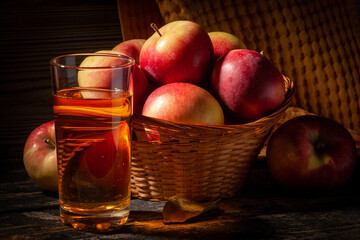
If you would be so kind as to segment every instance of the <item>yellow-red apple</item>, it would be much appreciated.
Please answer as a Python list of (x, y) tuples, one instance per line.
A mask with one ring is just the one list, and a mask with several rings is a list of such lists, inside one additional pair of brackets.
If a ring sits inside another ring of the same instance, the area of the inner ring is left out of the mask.
[[(122, 69), (116, 67), (122, 66), (128, 63), (128, 59), (117, 57), (122, 55), (120, 53), (115, 51), (109, 50), (102, 50), (95, 53), (99, 56), (95, 56), (97, 55), (87, 57), (81, 62), (80, 67), (85, 68), (84, 71), (78, 71), (78, 83), (80, 87), (112, 89), (117, 88), (122, 89), (123, 84), (122, 80), (127, 79), (122, 77), (125, 76), (126, 78), (129, 73), (130, 76), (132, 68), (130, 68), (128, 73), (123, 73)], [(113, 80), (116, 79), (116, 81)]]
[[(113, 89), (118, 84), (122, 84), (121, 81), (114, 81), (113, 79), (118, 78), (116, 77), (122, 78), (122, 73), (120, 69), (119, 71), (113, 70), (109, 70), (99, 69), (99, 70), (79, 72), (78, 81), (80, 87), (100, 88)], [(133, 112), (137, 114), (141, 114), (143, 105), (147, 97), (153, 89), (152, 85), (150, 84), (145, 75), (141, 69), (137, 64), (134, 64), (132, 72), (130, 78), (129, 87), (129, 91), (133, 97)], [(95, 56), (93, 57), (88, 57), (81, 63), (80, 67), (93, 67), (108, 66), (115, 65), (121, 62), (115, 58), (111, 58), (104, 56)], [(96, 52), (98, 53), (122, 54), (122, 53), (112, 50), (104, 50)], [(122, 85), (117, 88), (122, 89)], [(118, 72), (119, 76), (115, 76)]]
[(356, 149), (354, 140), (348, 131), (340, 124), (333, 120), (324, 117), (307, 115), (294, 118), (286, 122), (277, 129), (270, 139), (267, 148), (266, 156), (269, 169), (275, 180), (285, 187), (294, 190), (329, 190), (340, 186), (346, 182), (352, 175), (357, 159)]
[(239, 49), (245, 49), (247, 48), (244, 42), (242, 41), (236, 36), (230, 33), (220, 31), (216, 31), (214, 32), (210, 32), (208, 33), (212, 43), (214, 50), (214, 58), (215, 62), (223, 55), (230, 51), (230, 50)]
[(142, 48), (140, 54), (140, 65), (149, 80), (158, 86), (165, 84), (176, 82), (185, 82), (197, 84), (206, 79), (211, 73), (211, 69), (213, 62), (213, 48), (210, 38), (207, 33), (199, 24), (189, 21), (174, 21), (163, 26), (148, 39), (147, 39)]
[(221, 57), (217, 62), (213, 70), (212, 77), (212, 88), (217, 96), (231, 112), (236, 119), (241, 123), (251, 122), (260, 118), (270, 113), (282, 104), (285, 98), (285, 84), (283, 76), (273, 64), (261, 54), (255, 51), (244, 49), (237, 49), (230, 51)]
[(202, 88), (193, 84), (177, 82), (179, 83), (172, 83), (161, 86), (152, 92), (147, 99), (143, 108), (143, 115), (146, 116), (180, 123), (203, 124), (213, 124), (220, 125), (224, 124), (224, 117), (222, 109), (218, 102), (209, 92)]
[(24, 149), (23, 156), (23, 160), (25, 168), (30, 178), (39, 186), (45, 190), (56, 192), (58, 189), (58, 177), (57, 166), (56, 147), (56, 143), (54, 121), (50, 121), (41, 125), (34, 129), (28, 137), (25, 144)]

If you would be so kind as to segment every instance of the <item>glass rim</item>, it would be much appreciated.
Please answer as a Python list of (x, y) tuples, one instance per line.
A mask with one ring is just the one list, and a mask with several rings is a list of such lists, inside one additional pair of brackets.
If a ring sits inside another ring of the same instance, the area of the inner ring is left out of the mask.
[[(127, 55), (114, 53), (76, 53), (72, 54), (66, 54), (55, 57), (50, 59), (50, 65), (56, 67), (72, 69), (84, 70), (89, 69), (110, 69), (123, 68), (130, 67), (135, 64), (135, 60)], [(65, 64), (61, 64), (57, 62), (55, 62), (59, 59), (67, 57), (71, 57), (72, 56), (85, 56), (89, 57), (94, 56), (114, 57), (121, 58), (127, 60), (124, 64), (114, 65), (115, 66), (99, 67), (90, 67), (70, 66)]]

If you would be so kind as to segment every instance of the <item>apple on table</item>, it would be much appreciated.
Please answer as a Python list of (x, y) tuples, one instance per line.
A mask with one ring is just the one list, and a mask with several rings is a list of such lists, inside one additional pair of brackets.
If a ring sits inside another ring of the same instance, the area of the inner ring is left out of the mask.
[(238, 122), (245, 123), (254, 121), (270, 113), (280, 106), (285, 99), (285, 93), (286, 93), (284, 77), (272, 63), (260, 53), (255, 51), (244, 49), (236, 49), (230, 51), (224, 55), (217, 61), (212, 73), (212, 80), (211, 85), (214, 93), (226, 107), (230, 110), (232, 117), (236, 118)]
[(213, 62), (213, 47), (210, 38), (205, 30), (196, 22), (182, 20), (184, 21), (174, 21), (167, 24), (158, 29), (154, 26), (156, 31), (151, 37), (147, 39), (142, 48), (140, 54), (140, 66), (148, 78), (154, 85), (159, 86), (170, 83), (177, 82), (186, 82), (195, 84), (199, 84), (210, 75)]
[(304, 115), (292, 119), (286, 122), (278, 128), (270, 138), (266, 152), (266, 159), (270, 172), (276, 181), (286, 188), (293, 190), (330, 190), (338, 187), (344, 184), (351, 176), (355, 168), (357, 157), (355, 142), (348, 130), (334, 120), (320, 116)]
[(56, 145), (55, 130), (54, 121), (50, 121), (39, 126), (32, 131), (28, 137), (25, 144), (23, 154), (23, 160), (25, 168), (30, 178), (38, 185), (42, 188), (49, 191), (57, 192), (58, 188), (58, 175), (57, 168)]

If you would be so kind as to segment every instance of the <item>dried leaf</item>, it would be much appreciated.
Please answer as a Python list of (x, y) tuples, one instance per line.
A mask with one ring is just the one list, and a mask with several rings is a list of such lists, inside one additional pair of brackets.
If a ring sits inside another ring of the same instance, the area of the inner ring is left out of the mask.
[(210, 202), (206, 202), (202, 203), (190, 200), (180, 196), (173, 196), (168, 200), (163, 209), (164, 223), (183, 223), (196, 217), (207, 216), (207, 217), (216, 214), (220, 213), (218, 206)]

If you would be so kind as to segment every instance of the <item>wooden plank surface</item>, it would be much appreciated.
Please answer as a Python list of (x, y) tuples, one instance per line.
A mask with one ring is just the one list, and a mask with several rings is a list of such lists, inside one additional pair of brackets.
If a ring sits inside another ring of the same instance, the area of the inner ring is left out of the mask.
[(237, 237), (248, 239), (360, 239), (360, 173), (359, 166), (350, 182), (340, 189), (329, 193), (304, 194), (285, 191), (274, 182), (268, 171), (265, 160), (261, 159), (255, 161), (244, 189), (235, 197), (218, 202), (219, 207), (223, 210), (222, 214), (195, 222), (183, 224), (163, 224), (161, 211), (164, 203), (150, 202), (132, 198), (130, 219), (121, 231), (110, 234), (96, 234), (77, 231), (68, 226), (64, 226), (59, 222), (58, 196), (52, 193), (44, 192), (29, 179), (22, 163), (22, 152), (27, 136), (35, 127), (52, 119), (52, 103), (50, 86), (49, 59), (58, 55), (76, 52), (91, 52), (111, 48), (122, 41), (116, 0), (79, 0), (75, 1), (35, 0), (6, 0), (0, 2), (0, 106), (1, 110), (0, 125), (0, 150), (1, 154), (0, 181), (0, 239), (230, 239)]
[(35, 239), (98, 239), (115, 239), (119, 238), (132, 239), (190, 239), (194, 238), (199, 239), (225, 239), (235, 237), (280, 239), (284, 238), (317, 239), (321, 238), (334, 239), (356, 239), (360, 234), (360, 196), (358, 188), (360, 181), (359, 175), (355, 176), (343, 189), (329, 193), (302, 194), (285, 191), (272, 181), (263, 182), (259, 179), (270, 178), (268, 171), (261, 171), (267, 168), (263, 160), (258, 160), (253, 167), (253, 170), (243, 191), (233, 198), (223, 200), (217, 203), (223, 212), (219, 215), (212, 218), (204, 218), (197, 222), (182, 224), (164, 224), (161, 211), (164, 203), (151, 202), (135, 199), (131, 200), (131, 213), (128, 222), (121, 231), (106, 235), (88, 233), (77, 231), (67, 226), (63, 226), (59, 220), (58, 200), (57, 195), (44, 192), (29, 180), (24, 169), (15, 164), (6, 173), (0, 185), (0, 238), (7, 239), (22, 239), (30, 236)]

